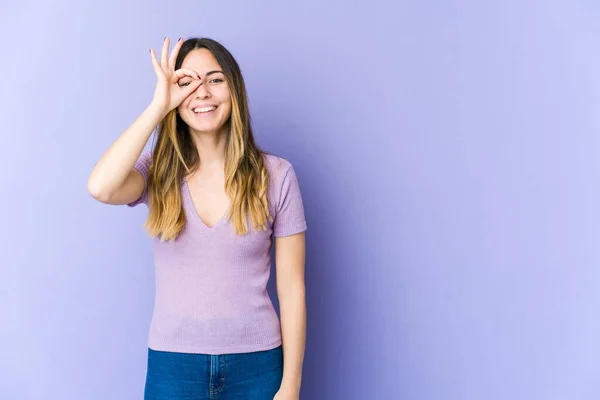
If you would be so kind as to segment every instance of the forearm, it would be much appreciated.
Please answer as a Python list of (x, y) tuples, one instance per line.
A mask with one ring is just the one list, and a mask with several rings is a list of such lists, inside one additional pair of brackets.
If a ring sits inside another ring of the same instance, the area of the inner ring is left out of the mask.
[(295, 284), (281, 292), (286, 294), (279, 298), (280, 304), (282, 339), (283, 343), (284, 363), (282, 386), (293, 388), (299, 391), (302, 377), (302, 367), (304, 358), (306, 335), (306, 312), (305, 289), (304, 285), (300, 284)]
[(151, 135), (153, 131), (164, 116), (164, 112), (157, 107), (150, 104), (141, 114), (117, 139), (102, 156), (96, 164), (88, 179), (88, 191), (98, 198), (104, 198), (110, 196), (111, 193), (119, 188), (125, 181)]

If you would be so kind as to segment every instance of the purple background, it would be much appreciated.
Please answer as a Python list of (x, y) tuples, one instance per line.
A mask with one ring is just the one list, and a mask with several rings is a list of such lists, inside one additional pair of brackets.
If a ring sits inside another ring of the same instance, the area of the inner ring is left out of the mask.
[(160, 49), (163, 37), (209, 36), (222, 42), (238, 59), (246, 79), (257, 142), (293, 162), (303, 194), (307, 219), (307, 259), (308, 331), (302, 399), (521, 400), (597, 399), (600, 395), (600, 221), (599, 156), (600, 100), (599, 5), (591, 1), (387, 1), (354, 2), (180, 1), (64, 1), (3, 3), (0, 7), (2, 120), (0, 263), (3, 271), (0, 281), (0, 400), (52, 399), (142, 399), (146, 367), (146, 341), (153, 304), (154, 276), (151, 243), (142, 227), (148, 209), (103, 205), (87, 194), (87, 179), (98, 158), (150, 102), (156, 82), (147, 48)]

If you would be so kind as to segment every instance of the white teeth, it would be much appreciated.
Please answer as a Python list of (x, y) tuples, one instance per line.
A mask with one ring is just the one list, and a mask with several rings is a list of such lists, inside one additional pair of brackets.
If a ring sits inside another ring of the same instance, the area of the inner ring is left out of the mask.
[(214, 107), (210, 107), (198, 108), (193, 109), (193, 112), (197, 113), (202, 112), (206, 112), (211, 111), (217, 108), (213, 106)]

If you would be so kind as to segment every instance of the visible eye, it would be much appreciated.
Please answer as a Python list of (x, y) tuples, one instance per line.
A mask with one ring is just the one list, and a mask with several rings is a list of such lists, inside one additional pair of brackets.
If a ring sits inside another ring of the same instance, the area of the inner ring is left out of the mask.
[(184, 86), (188, 86), (191, 82), (184, 82), (181, 84), (179, 84), (180, 87)]
[(223, 80), (219, 78), (214, 78), (216, 79), (213, 79), (209, 82), (217, 81), (222, 82)]

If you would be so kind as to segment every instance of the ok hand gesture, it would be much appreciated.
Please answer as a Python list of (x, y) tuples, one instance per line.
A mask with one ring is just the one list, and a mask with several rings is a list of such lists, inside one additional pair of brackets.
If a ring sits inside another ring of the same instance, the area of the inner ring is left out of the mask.
[[(179, 106), (183, 100), (193, 92), (201, 84), (201, 78), (192, 70), (182, 68), (175, 71), (174, 68), (176, 59), (179, 51), (183, 43), (183, 39), (180, 38), (176, 44), (169, 58), (167, 57), (170, 41), (167, 36), (164, 41), (159, 64), (153, 49), (150, 49), (151, 56), (154, 69), (157, 76), (157, 82), (153, 99), (152, 104), (162, 110), (165, 114)], [(181, 86), (177, 82), (186, 75), (193, 78), (189, 85)]]

